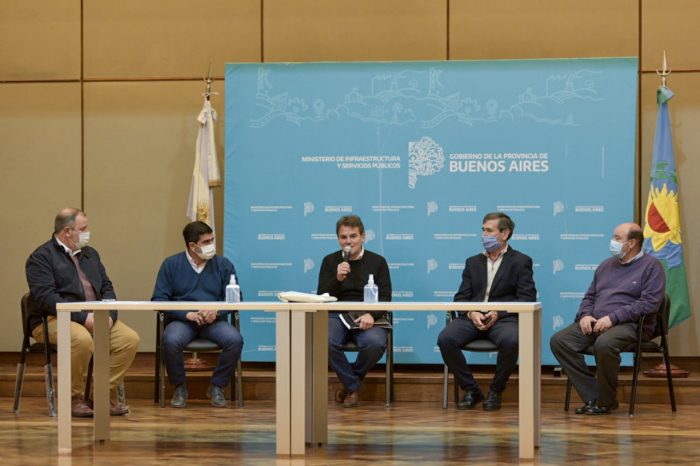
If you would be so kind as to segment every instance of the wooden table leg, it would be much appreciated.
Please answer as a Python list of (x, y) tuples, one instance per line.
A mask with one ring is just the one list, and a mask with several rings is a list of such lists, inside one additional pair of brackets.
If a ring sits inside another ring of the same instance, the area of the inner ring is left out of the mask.
[(72, 440), (71, 423), (72, 419), (71, 410), (71, 342), (70, 329), (71, 315), (68, 311), (58, 312), (57, 321), (57, 330), (58, 366), (60, 369), (58, 372), (58, 454), (71, 454), (72, 450)]
[(291, 369), (290, 364), (291, 360), (290, 349), (290, 310), (276, 312), (276, 421), (277, 455), (284, 456), (291, 456), (291, 390), (290, 381)]
[(519, 347), (520, 351), (519, 374), (519, 458), (529, 460), (534, 459), (535, 434), (534, 430), (536, 402), (535, 388), (536, 388), (534, 369), (535, 361), (535, 344), (534, 315), (530, 313), (520, 313), (519, 318)]
[[(93, 333), (94, 343), (94, 362), (93, 366), (94, 382), (94, 421), (95, 441), (104, 441), (110, 439), (110, 391), (109, 387), (110, 371), (110, 343), (109, 312), (108, 310), (93, 311), (94, 317), (94, 329)], [(85, 393), (86, 399), (90, 395)]]

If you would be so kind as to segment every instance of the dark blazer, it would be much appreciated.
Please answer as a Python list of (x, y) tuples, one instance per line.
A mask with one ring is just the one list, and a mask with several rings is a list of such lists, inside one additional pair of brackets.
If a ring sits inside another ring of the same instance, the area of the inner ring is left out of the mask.
[[(42, 323), (40, 316), (57, 316), (56, 303), (85, 301), (85, 294), (75, 265), (72, 259), (52, 234), (51, 240), (38, 247), (29, 257), (26, 263), (26, 276), (30, 291), (29, 307), (30, 311), (30, 325), (32, 330)], [(96, 291), (96, 300), (116, 299), (112, 283), (108, 277), (99, 255), (95, 249), (85, 245), (77, 256), (81, 269)], [(71, 313), (71, 320), (83, 325), (87, 317), (88, 311)], [(110, 311), (110, 315), (115, 323), (117, 319), (117, 311)]]
[[(533, 276), (533, 265), (530, 257), (515, 250), (509, 245), (507, 251), (503, 256), (502, 261), (494, 278), (489, 296), (489, 302), (536, 302), (537, 293)], [(487, 265), (488, 258), (482, 253), (467, 259), (463, 273), (460, 288), (454, 298), (454, 302), (483, 302), (488, 282)], [(504, 311), (499, 311), (497, 316), (501, 319), (509, 315), (517, 319), (518, 314), (509, 314)]]

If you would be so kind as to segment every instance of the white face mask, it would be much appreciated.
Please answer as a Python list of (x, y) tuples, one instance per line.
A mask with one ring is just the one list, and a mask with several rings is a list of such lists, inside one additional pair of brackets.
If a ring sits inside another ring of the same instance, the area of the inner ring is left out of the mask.
[(199, 248), (202, 251), (200, 252), (193, 251), (203, 260), (208, 260), (215, 256), (216, 252), (216, 248), (215, 244), (210, 244)]
[(80, 249), (86, 246), (89, 242), (90, 237), (90, 233), (89, 231), (87, 232), (83, 232), (79, 233), (79, 239), (77, 242), (73, 241), (71, 237), (68, 238), (74, 243), (74, 244), (76, 248)]

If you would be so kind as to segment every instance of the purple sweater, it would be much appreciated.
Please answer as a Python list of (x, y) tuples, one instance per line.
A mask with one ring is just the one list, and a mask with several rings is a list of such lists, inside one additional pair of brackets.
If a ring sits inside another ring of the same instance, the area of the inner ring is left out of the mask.
[[(604, 261), (596, 270), (593, 281), (583, 299), (577, 315), (577, 321), (586, 316), (591, 316), (597, 319), (609, 316), (613, 325), (639, 321), (640, 317), (657, 311), (664, 297), (665, 292), (666, 278), (663, 266), (659, 260), (649, 254), (645, 254), (640, 258), (628, 264), (621, 264), (617, 258), (612, 257)], [(655, 316), (644, 323), (644, 331), (648, 336), (652, 336), (656, 322)]]

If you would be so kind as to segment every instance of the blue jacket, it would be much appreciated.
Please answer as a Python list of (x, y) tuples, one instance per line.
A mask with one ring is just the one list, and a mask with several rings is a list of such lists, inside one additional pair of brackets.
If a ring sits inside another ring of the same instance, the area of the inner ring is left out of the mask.
[[(30, 312), (30, 327), (34, 329), (41, 324), (41, 316), (57, 316), (56, 304), (68, 302), (85, 302), (85, 294), (75, 265), (71, 257), (52, 235), (51, 240), (38, 247), (29, 257), (26, 263), (26, 276), (30, 292), (29, 308)], [(97, 300), (108, 299), (116, 299), (112, 283), (107, 275), (98, 253), (94, 248), (85, 245), (77, 256), (81, 268), (86, 277), (95, 289)], [(71, 320), (83, 325), (88, 315), (87, 311), (71, 313)], [(110, 315), (115, 323), (117, 319), (117, 311), (110, 311)]]

